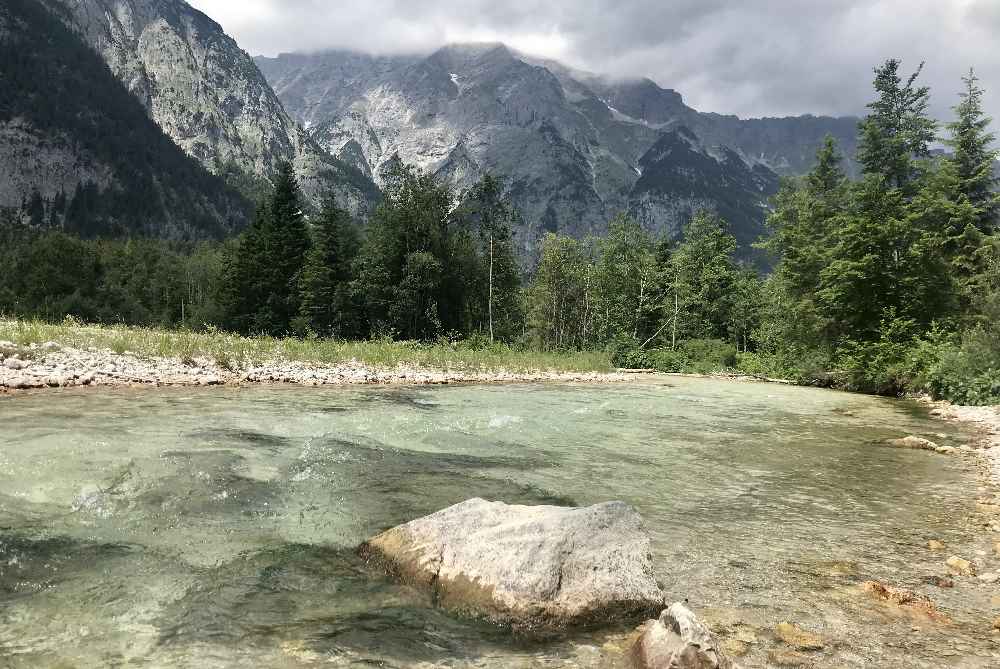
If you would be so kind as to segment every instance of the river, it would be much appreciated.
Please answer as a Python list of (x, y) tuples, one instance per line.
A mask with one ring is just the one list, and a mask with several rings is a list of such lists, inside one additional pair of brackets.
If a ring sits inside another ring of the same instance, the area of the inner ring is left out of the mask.
[[(137, 389), (49, 392), (0, 398), (0, 667), (624, 667), (627, 629), (602, 630), (539, 643), (511, 638), (507, 633), (434, 610), (425, 596), (370, 573), (353, 552), (359, 542), (387, 528), (474, 496), (514, 503), (580, 505), (621, 498), (639, 509), (651, 534), (658, 575), (672, 600), (685, 601), (726, 640), (743, 639), (744, 667), (766, 666), (784, 648), (770, 631), (785, 620), (822, 635), (826, 647), (808, 655), (812, 667), (1000, 667), (982, 612), (990, 605), (964, 592), (926, 585), (923, 578), (942, 573), (945, 554), (928, 551), (929, 538), (958, 551), (973, 544), (976, 471), (969, 459), (878, 446), (877, 441), (912, 434), (957, 446), (966, 436), (949, 424), (933, 421), (914, 403), (813, 389), (709, 379), (673, 378), (610, 386), (559, 384), (422, 388), (347, 388)], [(914, 621), (869, 601), (858, 585), (870, 578), (930, 594), (951, 623)]]

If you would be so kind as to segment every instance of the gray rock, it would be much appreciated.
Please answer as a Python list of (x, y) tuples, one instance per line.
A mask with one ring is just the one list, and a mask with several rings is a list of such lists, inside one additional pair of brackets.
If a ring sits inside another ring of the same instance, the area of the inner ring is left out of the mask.
[(4, 366), (8, 369), (17, 371), (22, 370), (28, 367), (29, 363), (23, 360), (16, 358), (11, 357), (4, 360)]
[(24, 390), (44, 387), (44, 383), (40, 380), (32, 377), (23, 376), (21, 377), (16, 377), (6, 382), (8, 388), (18, 390)]
[(631, 650), (631, 659), (634, 669), (735, 669), (735, 665), (722, 651), (714, 636), (684, 604), (674, 603), (660, 615), (659, 619), (648, 623)]
[(649, 615), (662, 608), (665, 596), (654, 578), (649, 539), (639, 514), (624, 502), (610, 502), (583, 508), (544, 506), (519, 506), (473, 499), (392, 529), (362, 544), (360, 554), (407, 583), (430, 589), (439, 605), (452, 611), (509, 626), (520, 632), (546, 633), (575, 625), (591, 626)]

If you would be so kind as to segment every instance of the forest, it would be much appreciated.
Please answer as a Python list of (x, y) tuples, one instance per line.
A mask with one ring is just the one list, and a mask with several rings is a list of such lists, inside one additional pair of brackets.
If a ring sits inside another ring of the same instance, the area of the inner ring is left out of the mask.
[(960, 403), (1000, 403), (1000, 238), (994, 140), (975, 73), (966, 76), (952, 122), (941, 125), (927, 114), (930, 91), (893, 59), (875, 69), (875, 97), (859, 127), (858, 180), (847, 178), (837, 144), (830, 138), (819, 150), (811, 173), (784, 181), (768, 217), (769, 233), (756, 244), (771, 263), (767, 274), (740, 261), (727, 222), (710, 210), (697, 213), (677, 238), (654, 239), (625, 214), (613, 219), (606, 236), (580, 240), (548, 233), (541, 239), (536, 261), (526, 272), (516, 251), (517, 210), (506, 195), (503, 177), (487, 176), (467, 192), (457, 193), (433, 176), (401, 166), (386, 184), (384, 200), (365, 227), (355, 223), (331, 198), (318, 213), (307, 217), (291, 166), (284, 166), (244, 232), (224, 242), (190, 243), (139, 238), (87, 239), (43, 220), (27, 226), (11, 212), (0, 226), (0, 261), (7, 269), (0, 278), (0, 312), (17, 316), (137, 324), (309, 338), (447, 340), (466, 346), (554, 350), (606, 350), (616, 366), (670, 371), (735, 372), (882, 394), (925, 391)]

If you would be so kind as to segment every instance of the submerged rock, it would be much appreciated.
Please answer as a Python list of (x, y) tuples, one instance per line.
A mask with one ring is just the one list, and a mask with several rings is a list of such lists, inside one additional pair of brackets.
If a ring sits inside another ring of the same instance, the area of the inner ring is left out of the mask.
[(624, 502), (610, 502), (584, 508), (544, 506), (519, 506), (473, 499), (386, 531), (361, 545), (359, 553), (407, 583), (430, 589), (438, 605), (459, 613), (480, 617), (527, 632), (553, 631), (572, 625), (591, 625), (651, 615), (663, 607), (664, 595), (653, 574), (650, 543), (639, 514)]
[(636, 669), (734, 669), (733, 663), (721, 650), (714, 636), (684, 604), (674, 603), (654, 621), (649, 622), (631, 650), (632, 666)]
[(943, 542), (936, 540), (928, 540), (928, 549), (936, 551), (943, 550), (947, 547)]
[(911, 435), (903, 438), (895, 439), (891, 439), (885, 442), (887, 445), (898, 448), (935, 451), (939, 448), (937, 444), (929, 440)]
[(952, 556), (946, 561), (946, 565), (954, 574), (964, 576), (971, 576), (976, 574), (975, 566), (969, 561), (956, 556)]
[(900, 608), (909, 613), (928, 618), (943, 620), (944, 616), (940, 614), (931, 599), (904, 589), (887, 585), (877, 581), (867, 581), (862, 584), (862, 589), (876, 600)]
[(821, 650), (824, 646), (824, 641), (820, 636), (814, 633), (803, 629), (789, 622), (783, 622), (775, 627), (775, 636), (784, 643), (799, 650)]

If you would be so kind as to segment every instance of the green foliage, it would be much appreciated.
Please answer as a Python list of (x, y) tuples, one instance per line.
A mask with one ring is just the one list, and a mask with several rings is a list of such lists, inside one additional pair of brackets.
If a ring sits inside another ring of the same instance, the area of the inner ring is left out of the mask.
[(878, 97), (867, 107), (872, 111), (859, 125), (858, 159), (866, 176), (881, 178), (888, 187), (907, 191), (921, 171), (920, 159), (928, 157), (930, 144), (936, 139), (936, 122), (928, 117), (929, 89), (925, 86), (917, 86), (916, 81), (923, 68), (923, 63), (904, 83), (899, 71), (901, 61), (891, 58), (882, 66), (875, 69), (874, 87)]
[(559, 350), (588, 347), (594, 340), (593, 324), (594, 312), (593, 268), (591, 254), (585, 243), (571, 238), (548, 233), (542, 240), (540, 261), (528, 293), (529, 325), (536, 345), (546, 350)]
[(359, 319), (360, 309), (350, 282), (353, 278), (353, 262), (361, 245), (359, 235), (348, 214), (337, 207), (331, 197), (325, 203), (313, 226), (311, 246), (307, 253), (299, 284), (301, 300), (297, 331), (307, 331), (323, 337), (356, 338), (364, 334)]
[(228, 262), (226, 285), (227, 325), (237, 331), (247, 333), (264, 333), (274, 335), (290, 334), (299, 315), (300, 303), (299, 282), (310, 242), (302, 209), (302, 198), (291, 164), (285, 163), (280, 167), (270, 199), (259, 207), (252, 224), (244, 233)]
[(480, 275), (476, 281), (476, 292), (482, 296), (480, 300), (473, 299), (470, 305), (472, 322), (489, 335), (491, 342), (498, 338), (507, 341), (514, 340), (523, 330), (523, 305), (521, 297), (521, 271), (515, 256), (513, 230), (521, 223), (519, 214), (504, 191), (505, 185), (503, 180), (488, 173), (465, 195), (463, 204), (456, 215), (475, 232), (476, 249), (479, 257)]
[(929, 160), (929, 147), (936, 124), (926, 114), (929, 91), (914, 84), (920, 69), (904, 83), (898, 73), (899, 61), (890, 60), (875, 72), (877, 98), (860, 127), (859, 159), (866, 173), (860, 182), (849, 185), (838, 171), (835, 149), (830, 141), (818, 152), (816, 169), (804, 179), (784, 184), (769, 222), (776, 234), (764, 245), (778, 258), (777, 270), (768, 282), (760, 326), (756, 331), (757, 354), (740, 363), (773, 374), (869, 392), (896, 394), (910, 390), (927, 390), (951, 400), (980, 402), (996, 396), (992, 389), (1000, 363), (996, 358), (1000, 345), (991, 328), (1000, 313), (990, 314), (989, 297), (996, 289), (997, 245), (988, 235), (995, 227), (996, 200), (994, 195), (992, 135), (981, 107), (982, 92), (970, 73), (955, 122), (949, 125), (953, 155), (941, 160)]
[(984, 234), (991, 234), (996, 226), (1000, 200), (995, 190), (997, 180), (994, 174), (994, 166), (999, 154), (992, 146), (996, 135), (988, 130), (991, 120), (983, 110), (983, 91), (978, 85), (978, 79), (970, 68), (969, 74), (962, 79), (965, 87), (958, 105), (954, 107), (956, 119), (947, 125), (951, 136), (946, 142), (953, 152), (948, 160), (955, 168), (956, 175), (960, 182), (958, 190), (975, 209), (977, 229)]
[(649, 329), (648, 316), (650, 309), (654, 307), (657, 269), (653, 241), (648, 234), (637, 222), (625, 215), (619, 215), (610, 224), (608, 235), (597, 242), (597, 261), (593, 272), (595, 296), (594, 311), (599, 337), (604, 341), (626, 338), (636, 340)]
[(730, 342), (714, 339), (692, 339), (681, 343), (675, 348), (638, 349), (629, 347), (619, 347), (612, 352), (611, 362), (618, 367), (633, 369), (653, 369), (661, 372), (707, 374), (731, 371), (737, 367), (739, 356), (735, 346)]
[(452, 216), (453, 193), (432, 176), (400, 166), (389, 182), (385, 199), (376, 211), (369, 225), (368, 236), (358, 262), (358, 282), (364, 289), (367, 318), (374, 331), (395, 333), (404, 339), (432, 339), (446, 331), (468, 331), (471, 319), (471, 308), (482, 264), (469, 228), (458, 216)]

